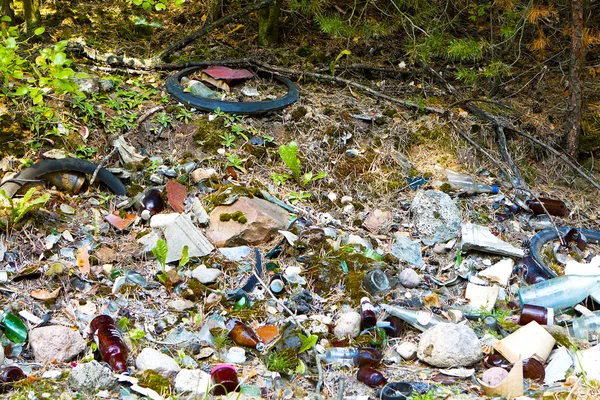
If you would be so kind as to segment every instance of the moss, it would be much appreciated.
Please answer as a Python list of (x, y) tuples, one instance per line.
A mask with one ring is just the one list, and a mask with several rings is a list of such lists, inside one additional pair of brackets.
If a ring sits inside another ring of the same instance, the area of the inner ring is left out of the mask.
[(288, 348), (278, 352), (273, 352), (268, 355), (265, 361), (267, 368), (271, 371), (282, 373), (288, 375), (292, 373), (298, 364), (298, 360), (297, 355), (295, 349)]
[(210, 195), (204, 199), (209, 203), (207, 207), (207, 212), (209, 212), (217, 206), (222, 205), (229, 205), (234, 203), (240, 196), (244, 196), (248, 197), (253, 198), (256, 193), (259, 192), (259, 189), (249, 188), (241, 186), (233, 185), (227, 185), (220, 188), (217, 192)]
[(205, 295), (206, 291), (206, 287), (195, 279), (191, 279), (187, 281), (187, 288), (182, 291), (181, 295), (184, 299), (192, 301), (199, 301), (203, 299)]
[(312, 53), (312, 49), (309, 47), (305, 46), (301, 46), (296, 50), (296, 54), (299, 56), (304, 58), (310, 56)]
[(244, 224), (247, 222), (247, 217), (239, 210), (232, 213), (223, 213), (219, 215), (219, 217), (220, 221), (224, 221), (225, 222), (231, 220)]
[(190, 123), (197, 128), (195, 133), (192, 136), (195, 142), (208, 152), (213, 151), (221, 147), (222, 137), (227, 131), (223, 129), (222, 121), (216, 120), (209, 122), (207, 117), (203, 117), (194, 120)]
[(305, 106), (298, 106), (292, 110), (291, 117), (292, 115), (292, 120), (297, 121), (304, 117), (307, 113), (308, 112)]
[(139, 382), (141, 386), (150, 388), (157, 392), (161, 395), (167, 395), (170, 390), (170, 383), (168, 379), (162, 376), (156, 372), (151, 370), (144, 371), (139, 379)]
[(386, 108), (382, 114), (388, 117), (392, 118), (396, 115), (398, 114), (397, 110), (392, 108)]
[(223, 222), (227, 222), (227, 221), (231, 220), (231, 214), (229, 213), (223, 213), (219, 215), (219, 220)]
[(445, 193), (449, 193), (450, 192), (452, 188), (450, 184), (446, 182), (447, 183), (443, 183), (439, 188), (439, 190)]

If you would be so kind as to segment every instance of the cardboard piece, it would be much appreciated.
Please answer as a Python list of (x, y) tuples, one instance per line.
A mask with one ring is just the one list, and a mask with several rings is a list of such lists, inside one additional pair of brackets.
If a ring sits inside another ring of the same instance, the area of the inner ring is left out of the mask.
[(544, 328), (535, 321), (533, 321), (514, 332), (510, 335), (497, 342), (493, 345), (494, 349), (501, 353), (508, 361), (514, 364), (520, 359), (530, 358), (535, 354), (541, 362), (545, 362), (553, 348), (556, 341)]
[(519, 358), (514, 364), (513, 367), (506, 377), (498, 385), (489, 385), (485, 383), (479, 378), (478, 381), (487, 396), (499, 396), (511, 399), (516, 397), (523, 396), (524, 393), (522, 359)]

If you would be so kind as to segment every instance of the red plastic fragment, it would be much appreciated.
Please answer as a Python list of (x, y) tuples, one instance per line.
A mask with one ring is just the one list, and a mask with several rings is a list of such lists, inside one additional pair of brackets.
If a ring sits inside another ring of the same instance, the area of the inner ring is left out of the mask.
[(250, 79), (254, 77), (253, 73), (248, 70), (244, 69), (233, 69), (223, 66), (210, 66), (202, 72), (205, 73), (215, 79), (225, 79), (228, 83), (232, 81)]

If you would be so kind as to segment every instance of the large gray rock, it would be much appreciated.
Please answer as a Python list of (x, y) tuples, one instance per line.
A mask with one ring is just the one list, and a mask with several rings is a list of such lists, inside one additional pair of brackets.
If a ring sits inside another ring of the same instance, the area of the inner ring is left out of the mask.
[(358, 312), (353, 311), (342, 314), (338, 320), (334, 329), (334, 336), (341, 339), (346, 338), (353, 338), (359, 335), (360, 331), (361, 316)]
[(441, 323), (429, 329), (422, 334), (418, 347), (417, 355), (419, 359), (431, 365), (442, 368), (448, 368), (466, 366), (471, 365), (481, 360), (484, 356), (480, 342), (474, 331), (470, 327), (461, 324)]
[(93, 361), (87, 363), (79, 364), (72, 370), (69, 376), (69, 384), (74, 390), (84, 392), (95, 392), (102, 390), (110, 389), (116, 386), (117, 380), (112, 374), (110, 369), (93, 360)]
[(68, 327), (59, 325), (54, 325), (32, 329), (29, 340), (36, 362), (45, 363), (55, 360), (59, 362), (65, 362), (72, 359), (85, 350), (86, 344), (79, 332)]
[(202, 370), (196, 369), (191, 370), (183, 369), (176, 376), (174, 384), (175, 391), (178, 393), (189, 393), (202, 399), (211, 388), (212, 384), (210, 375)]
[(152, 348), (144, 348), (136, 358), (136, 366), (142, 373), (146, 370), (152, 370), (164, 377), (169, 378), (174, 378), (181, 369), (174, 359)]
[(468, 223), (462, 226), (462, 237), (460, 245), (462, 251), (475, 250), (496, 254), (520, 258), (524, 256), (524, 251), (509, 244), (503, 241), (491, 233), (487, 227), (477, 225), (470, 223)]
[(437, 190), (418, 191), (411, 205), (411, 210), (414, 220), (415, 226), (420, 236), (422, 242), (426, 245), (431, 245), (441, 242), (445, 242), (458, 236), (461, 225), (461, 215), (456, 205), (448, 195)]
[(392, 248), (391, 253), (397, 258), (410, 264), (418, 267), (422, 265), (423, 263), (420, 243), (417, 241), (413, 241), (401, 235), (397, 235), (395, 242)]
[[(262, 243), (272, 238), (277, 234), (279, 230), (284, 230), (288, 228), (290, 214), (282, 208), (265, 200), (257, 198), (240, 197), (236, 202), (228, 206), (217, 206), (210, 214), (210, 224), (206, 234), (209, 240), (217, 247), (230, 247), (242, 245), (252, 245)], [(223, 221), (222, 213), (231, 215), (239, 210), (247, 220), (243, 223), (231, 219)]]

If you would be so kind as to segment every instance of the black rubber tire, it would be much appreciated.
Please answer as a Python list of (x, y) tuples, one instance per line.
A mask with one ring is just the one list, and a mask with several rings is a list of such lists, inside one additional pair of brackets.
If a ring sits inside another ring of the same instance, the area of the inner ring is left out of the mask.
[[(96, 169), (97, 165), (89, 161), (73, 158), (43, 160), (22, 171), (9, 181), (0, 186), (0, 189), (4, 191), (11, 199), (24, 184), (14, 180), (22, 179), (27, 180), (40, 179), (43, 175), (54, 172), (77, 172), (92, 175)], [(104, 168), (101, 168), (98, 173), (97, 178), (102, 182), (117, 195), (125, 195), (127, 191), (121, 180)]]
[[(530, 256), (540, 265), (542, 269), (553, 277), (557, 276), (556, 272), (550, 268), (545, 264), (541, 255), (541, 252), (543, 245), (553, 240), (558, 239), (558, 235), (555, 229), (547, 229), (538, 233), (532, 238), (530, 248)], [(600, 233), (599, 231), (584, 229), (579, 229), (580, 232), (584, 234), (588, 242), (600, 243)], [(573, 228), (570, 227), (561, 227), (557, 229), (564, 235)]]
[(270, 77), (287, 86), (287, 93), (283, 97), (273, 100), (254, 102), (231, 102), (199, 97), (185, 91), (180, 82), (181, 78), (187, 76), (196, 71), (205, 69), (207, 67), (199, 66), (185, 69), (169, 76), (166, 82), (166, 87), (167, 91), (184, 104), (206, 111), (213, 111), (218, 108), (222, 111), (228, 113), (248, 115), (259, 114), (282, 109), (292, 104), (298, 100), (299, 92), (299, 87), (285, 77), (280, 76), (263, 72), (258, 72), (258, 76), (266, 76)]

